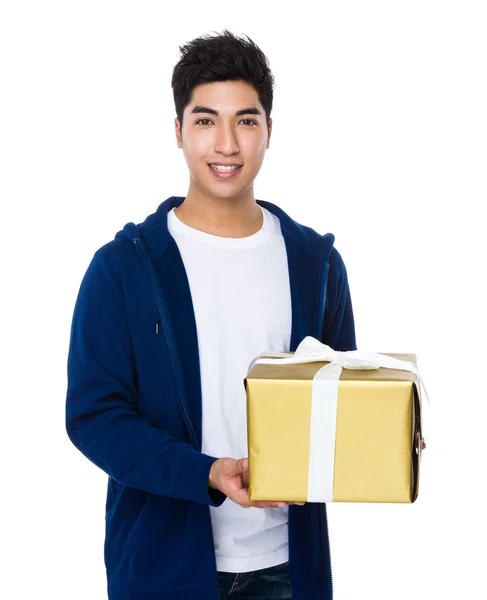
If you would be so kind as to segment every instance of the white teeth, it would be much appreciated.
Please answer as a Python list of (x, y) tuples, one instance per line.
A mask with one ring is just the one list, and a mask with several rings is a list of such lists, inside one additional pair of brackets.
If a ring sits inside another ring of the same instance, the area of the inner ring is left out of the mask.
[(210, 164), (216, 170), (220, 172), (230, 172), (240, 167), (238, 166), (223, 166)]

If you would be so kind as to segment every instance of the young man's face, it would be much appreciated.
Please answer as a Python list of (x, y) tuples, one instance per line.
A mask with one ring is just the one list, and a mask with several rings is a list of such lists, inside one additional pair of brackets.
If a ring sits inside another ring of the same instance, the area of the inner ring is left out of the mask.
[[(230, 198), (249, 194), (253, 196), (253, 182), (261, 167), (266, 149), (269, 147), (270, 133), (272, 122), (271, 118), (268, 131), (265, 112), (258, 99), (257, 91), (250, 84), (240, 81), (225, 81), (198, 85), (193, 91), (192, 99), (184, 111), (182, 133), (182, 141), (179, 119), (175, 119), (177, 143), (182, 148), (190, 173), (190, 190), (211, 197)], [(231, 178), (219, 178), (208, 163), (234, 163), (242, 165)], [(261, 114), (244, 113), (236, 116), (236, 112), (247, 109), (258, 109)], [(217, 115), (210, 112), (192, 112), (197, 106), (217, 111)]]

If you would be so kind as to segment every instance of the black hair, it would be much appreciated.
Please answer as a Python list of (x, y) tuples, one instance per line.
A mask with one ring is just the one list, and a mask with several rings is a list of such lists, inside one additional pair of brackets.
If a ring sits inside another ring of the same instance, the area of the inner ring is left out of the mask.
[(177, 116), (179, 120), (182, 134), (183, 112), (191, 100), (193, 88), (199, 84), (220, 81), (240, 80), (251, 84), (257, 92), (260, 102), (266, 113), (267, 126), (269, 127), (269, 120), (273, 102), (274, 77), (271, 73), (267, 57), (253, 41), (246, 35), (247, 40), (237, 37), (225, 28), (222, 33), (215, 36), (205, 35), (197, 38), (179, 47), (182, 56), (174, 68), (171, 82)]

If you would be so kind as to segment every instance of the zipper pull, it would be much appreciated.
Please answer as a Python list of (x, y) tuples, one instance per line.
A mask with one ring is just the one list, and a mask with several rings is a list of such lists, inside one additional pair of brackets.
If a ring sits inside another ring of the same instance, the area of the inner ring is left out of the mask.
[(156, 321), (156, 325), (155, 330), (156, 335), (160, 334), (159, 333), (159, 321)]

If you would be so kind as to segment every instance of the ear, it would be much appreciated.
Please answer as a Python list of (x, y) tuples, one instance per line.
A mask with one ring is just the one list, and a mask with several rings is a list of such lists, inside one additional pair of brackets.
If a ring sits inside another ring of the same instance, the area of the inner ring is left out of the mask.
[(178, 148), (182, 148), (181, 133), (181, 128), (180, 123), (178, 118), (176, 116), (175, 121), (175, 131), (177, 142), (177, 144)]

